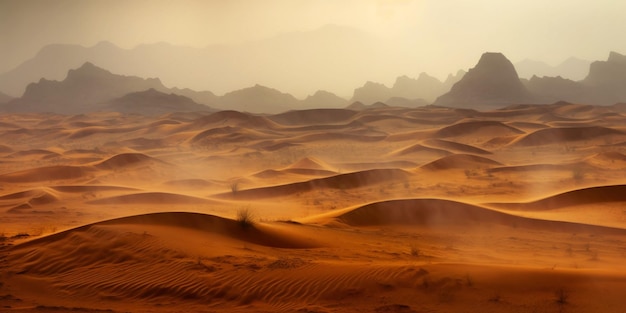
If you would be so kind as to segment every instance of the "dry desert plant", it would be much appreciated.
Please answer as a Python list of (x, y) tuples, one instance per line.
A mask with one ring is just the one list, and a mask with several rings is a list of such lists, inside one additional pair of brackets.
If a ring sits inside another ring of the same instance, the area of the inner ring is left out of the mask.
[(569, 297), (569, 292), (563, 288), (560, 288), (555, 291), (555, 301), (560, 305), (564, 305), (568, 303)]
[(238, 210), (237, 213), (236, 219), (240, 226), (245, 227), (243, 228), (252, 227), (255, 223), (255, 221), (254, 216), (250, 209), (251, 208), (246, 207)]

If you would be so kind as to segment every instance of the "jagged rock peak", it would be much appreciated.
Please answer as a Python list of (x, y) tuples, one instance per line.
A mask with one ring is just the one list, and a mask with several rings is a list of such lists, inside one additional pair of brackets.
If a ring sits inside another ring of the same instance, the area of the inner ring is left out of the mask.
[(626, 64), (626, 56), (621, 54), (614, 51), (611, 51), (610, 53), (607, 61), (611, 63), (617, 63)]

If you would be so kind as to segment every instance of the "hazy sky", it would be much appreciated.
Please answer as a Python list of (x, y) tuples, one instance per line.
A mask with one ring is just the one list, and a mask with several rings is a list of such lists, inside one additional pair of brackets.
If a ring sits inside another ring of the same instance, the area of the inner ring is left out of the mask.
[(132, 48), (140, 43), (168, 42), (173, 44), (201, 47), (217, 43), (233, 43), (263, 39), (287, 32), (312, 30), (327, 24), (345, 25), (367, 31), (393, 43), (390, 49), (403, 50), (428, 72), (440, 77), (448, 73), (473, 66), (484, 51), (501, 51), (514, 62), (527, 58), (542, 60), (555, 65), (571, 56), (590, 60), (605, 59), (611, 49), (626, 54), (626, 17), (626, 1), (606, 0), (342, 0), (180, 0), (173, 1), (86, 0), (0, 0), (0, 72), (6, 71), (33, 56), (44, 44), (65, 43), (91, 46), (100, 41), (107, 40), (123, 48)]

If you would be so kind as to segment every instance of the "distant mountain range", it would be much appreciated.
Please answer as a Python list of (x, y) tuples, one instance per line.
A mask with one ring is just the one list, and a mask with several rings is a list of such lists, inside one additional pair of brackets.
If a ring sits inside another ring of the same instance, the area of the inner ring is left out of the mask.
[(548, 77), (555, 77), (560, 76), (560, 77), (576, 81), (584, 79), (588, 73), (591, 61), (584, 60), (572, 57), (553, 67), (545, 62), (527, 59), (514, 64), (516, 70), (520, 78), (530, 79), (534, 76), (541, 77), (547, 76)]
[(272, 38), (238, 44), (208, 46), (203, 48), (194, 48), (161, 43), (140, 45), (132, 49), (122, 49), (109, 42), (101, 42), (92, 47), (83, 47), (78, 45), (58, 44), (45, 46), (31, 59), (5, 73), (0, 74), (0, 91), (15, 97), (21, 96), (28, 84), (43, 78), (50, 80), (62, 80), (68, 69), (80, 67), (84, 62), (90, 62), (115, 73), (143, 77), (159, 77), (166, 86), (210, 91), (220, 94), (258, 84), (266, 86), (277, 86), (302, 99), (317, 89), (336, 91), (346, 96), (367, 77), (392, 77), (404, 68), (400, 65), (390, 66), (388, 47), (382, 44), (380, 38), (350, 27), (328, 25), (315, 30), (282, 34)]
[(587, 77), (579, 82), (559, 77), (542, 77), (534, 76), (530, 79), (520, 79), (512, 63), (503, 55), (499, 53), (485, 53), (474, 68), (470, 69), (467, 74), (446, 93), (438, 98), (434, 103), (436, 105), (477, 109), (487, 109), (514, 104), (524, 104), (551, 103), (561, 101), (602, 105), (609, 105), (626, 101), (626, 57), (616, 52), (611, 52), (607, 61), (596, 61), (590, 64)]
[(590, 64), (588, 74), (582, 81), (576, 81), (560, 77), (534, 76), (529, 79), (521, 79), (512, 63), (502, 53), (485, 53), (476, 65), (467, 72), (460, 71), (455, 75), (451, 75), (443, 82), (423, 72), (417, 79), (404, 76), (398, 77), (391, 88), (379, 83), (369, 82), (355, 90), (352, 99), (348, 101), (330, 92), (321, 90), (301, 101), (290, 94), (258, 84), (226, 93), (221, 97), (209, 91), (195, 91), (191, 89), (167, 88), (159, 78), (145, 78), (115, 74), (88, 62), (75, 69), (70, 69), (62, 81), (41, 78), (27, 86), (21, 98), (14, 98), (0, 94), (0, 112), (51, 112), (65, 114), (74, 114), (97, 111), (114, 111), (130, 113), (157, 114), (175, 111), (228, 110), (246, 111), (252, 113), (276, 113), (297, 109), (349, 107), (353, 109), (375, 108), (388, 105), (411, 107), (433, 104), (443, 106), (476, 109), (491, 109), (513, 104), (551, 103), (561, 101), (607, 105), (626, 101), (626, 57), (616, 52), (611, 52), (607, 61), (597, 61)]
[(145, 79), (133, 76), (117, 75), (88, 62), (76, 69), (69, 70), (65, 79), (61, 81), (42, 79), (28, 85), (22, 98), (11, 99), (0, 107), (1, 112), (51, 112), (63, 114), (77, 114), (98, 111), (112, 111), (128, 113), (158, 114), (167, 112), (184, 111), (233, 110), (255, 113), (276, 113), (296, 109), (323, 107), (342, 107), (348, 105), (347, 101), (325, 91), (319, 91), (304, 100), (299, 100), (292, 96), (274, 89), (259, 85), (230, 92), (222, 96), (217, 96), (208, 91), (197, 92), (189, 89), (166, 88), (158, 78)]

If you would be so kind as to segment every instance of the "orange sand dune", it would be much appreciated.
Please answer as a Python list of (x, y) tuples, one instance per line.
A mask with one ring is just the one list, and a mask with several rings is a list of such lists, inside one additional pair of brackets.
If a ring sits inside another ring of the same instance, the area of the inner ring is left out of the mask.
[(376, 135), (370, 136), (357, 134), (345, 133), (326, 132), (322, 133), (311, 134), (299, 136), (295, 138), (296, 142), (311, 142), (322, 141), (320, 142), (341, 140), (361, 142), (375, 142), (384, 140), (387, 137), (383, 135)]
[(12, 153), (12, 154), (8, 156), (12, 158), (31, 157), (36, 157), (45, 158), (50, 157), (59, 156), (59, 154), (53, 151), (46, 150), (42, 149), (34, 149), (32, 150), (20, 151)]
[(611, 135), (625, 135), (621, 131), (609, 128), (596, 126), (592, 126), (588, 127), (577, 127), (555, 128), (541, 129), (527, 135), (521, 137), (512, 143), (513, 145), (524, 146), (529, 146), (544, 145), (586, 140), (591, 140)]
[(502, 165), (502, 164), (498, 162), (488, 158), (473, 155), (465, 154), (455, 154), (449, 156), (443, 157), (439, 159), (424, 165), (420, 168), (433, 171), (437, 170), (458, 169), (472, 169)]
[(414, 144), (412, 145), (395, 151), (390, 155), (402, 156), (412, 154), (426, 155), (438, 157), (446, 156), (452, 154), (452, 153), (446, 150), (428, 147), (421, 144)]
[(93, 204), (179, 204), (210, 203), (212, 200), (184, 195), (160, 192), (146, 192), (144, 193), (137, 193), (117, 196), (94, 200), (87, 202)]
[(513, 227), (527, 228), (566, 232), (587, 232), (607, 234), (626, 234), (626, 229), (621, 229), (577, 223), (550, 221), (527, 218), (495, 211), (474, 205), (454, 201), (438, 199), (406, 199), (404, 200), (393, 200), (374, 203), (332, 214), (337, 222), (353, 226), (409, 225), (418, 225), (430, 227), (460, 226), (470, 228), (479, 228), (491, 225), (503, 225)]
[(278, 124), (265, 117), (234, 111), (222, 111), (197, 118), (192, 121), (177, 128), (178, 131), (203, 130), (211, 126), (215, 127), (236, 126), (244, 127), (254, 129), (266, 129), (281, 128)]
[(495, 206), (518, 210), (550, 210), (575, 205), (581, 205), (593, 203), (622, 202), (626, 202), (626, 185), (614, 185), (610, 186), (600, 186), (574, 190), (559, 194), (535, 201), (524, 203), (492, 204)]
[(369, 170), (344, 174), (323, 178), (315, 179), (307, 181), (275, 186), (256, 188), (254, 189), (240, 190), (235, 193), (220, 194), (221, 197), (250, 198), (276, 197), (305, 192), (321, 188), (344, 189), (350, 189), (362, 187), (384, 182), (398, 180), (402, 181), (410, 176), (406, 171), (398, 169), (379, 169), (375, 170)]
[(13, 183), (21, 183), (40, 182), (60, 180), (75, 179), (84, 178), (90, 174), (90, 170), (86, 168), (78, 166), (70, 166), (61, 165), (57, 166), (51, 166), (19, 171), (0, 175), (0, 182)]
[(606, 168), (622, 169), (626, 168), (626, 155), (616, 151), (609, 151), (605, 152), (601, 152), (586, 158), (586, 162), (591, 165)]
[(161, 164), (166, 164), (165, 162), (141, 153), (121, 153), (123, 154), (118, 154), (107, 159), (94, 165), (96, 168), (104, 170), (113, 170), (136, 166), (156, 163)]
[(6, 145), (1, 145), (0, 143), (0, 153), (10, 153), (14, 151), (11, 147)]
[(436, 107), (317, 110), (293, 111), (272, 116), (231, 111), (175, 113), (153, 116), (98, 113), (70, 116), (50, 114), (2, 114), (0, 122), (0, 224), (0, 312), (14, 312), (440, 312), (623, 312), (625, 290), (626, 187), (626, 118), (619, 107), (558, 103), (550, 105), (517, 105), (493, 111)]
[(325, 162), (317, 158), (313, 157), (306, 157), (301, 159), (287, 167), (289, 169), (300, 169), (321, 170), (325, 170), (327, 171), (332, 169), (332, 166), (331, 166)]
[(334, 124), (345, 123), (355, 116), (357, 112), (352, 110), (344, 109), (311, 109), (309, 110), (296, 110), (274, 115), (268, 118), (273, 121), (286, 126), (295, 125), (307, 125), (330, 124)]
[(546, 128), (550, 127), (550, 126), (540, 123), (530, 122), (518, 121), (514, 121), (516, 122), (511, 122), (507, 124), (518, 129), (527, 130), (533, 130)]
[(492, 154), (492, 152), (482, 149), (469, 145), (446, 140), (436, 139), (431, 139), (424, 141), (424, 144), (432, 147), (445, 149), (454, 151), (462, 153), (479, 154)]
[(165, 186), (183, 188), (207, 188), (212, 187), (216, 185), (216, 183), (202, 179), (182, 179), (180, 180), (176, 180), (168, 181), (163, 183)]
[(497, 121), (469, 121), (467, 122), (463, 122), (442, 128), (435, 133), (436, 137), (446, 138), (447, 137), (463, 136), (483, 134), (492, 134), (497, 133), (501, 135), (507, 135), (522, 134), (524, 132), (516, 128)]

